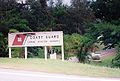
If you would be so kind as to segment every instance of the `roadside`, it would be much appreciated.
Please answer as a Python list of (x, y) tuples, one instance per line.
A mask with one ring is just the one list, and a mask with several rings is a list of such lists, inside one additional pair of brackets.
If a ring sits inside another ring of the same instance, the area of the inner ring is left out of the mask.
[(120, 69), (114, 68), (105, 67), (90, 65), (91, 64), (86, 64), (76, 63), (65, 61), (64, 62), (60, 60), (49, 60), (45, 61), (44, 59), (35, 58), (31, 58), (30, 60), (30, 58), (26, 60), (25, 59), (11, 58), (13, 59), (5, 58), (0, 58), (0, 68), (3, 69), (7, 69), (22, 70), (28, 71), (39, 72), (55, 73), (59, 74), (74, 75), (83, 76), (98, 77), (107, 77), (112, 78), (110, 77), (120, 78)]
[[(99, 78), (95, 77), (97, 78), (93, 77), (79, 76), (71, 75), (57, 74), (46, 73), (42, 72), (34, 72), (28, 71), (18, 70), (20, 71), (16, 70), (4, 69), (0, 69), (0, 76), (1, 74), (0, 79), (1, 77), (0, 81), (120, 81), (120, 78)], [(7, 79), (6, 77), (7, 75)]]

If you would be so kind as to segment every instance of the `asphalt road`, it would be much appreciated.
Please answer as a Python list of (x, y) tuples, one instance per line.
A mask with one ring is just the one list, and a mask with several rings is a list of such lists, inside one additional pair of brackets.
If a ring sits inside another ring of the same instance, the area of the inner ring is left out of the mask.
[(107, 49), (102, 51), (101, 54), (104, 54), (109, 53), (115, 51), (115, 48), (110, 48), (112, 49)]
[(38, 72), (24, 71), (16, 70), (4, 69), (0, 69), (0, 81), (120, 81), (120, 78), (98, 78), (88, 77), (78, 76), (70, 75), (56, 74), (52, 74), (48, 73)]

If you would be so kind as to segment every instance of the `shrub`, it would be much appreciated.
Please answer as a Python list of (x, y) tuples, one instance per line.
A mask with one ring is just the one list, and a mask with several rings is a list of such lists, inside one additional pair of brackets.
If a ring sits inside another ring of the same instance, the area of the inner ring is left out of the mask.
[(117, 48), (117, 53), (115, 58), (113, 59), (112, 60), (112, 67), (115, 67), (120, 68), (120, 44), (119, 42), (116, 48)]
[(83, 36), (79, 34), (74, 33), (71, 35), (65, 35), (64, 38), (65, 54), (65, 56), (69, 57), (68, 58), (72, 55), (74, 54), (76, 57), (77, 55), (77, 57), (81, 63), (86, 63), (86, 57), (88, 54), (89, 47), (90, 49), (93, 44), (92, 40), (88, 37), (84, 35), (85, 36)]
[(100, 56), (96, 55), (97, 56), (93, 56), (92, 59), (95, 60), (100, 60)]

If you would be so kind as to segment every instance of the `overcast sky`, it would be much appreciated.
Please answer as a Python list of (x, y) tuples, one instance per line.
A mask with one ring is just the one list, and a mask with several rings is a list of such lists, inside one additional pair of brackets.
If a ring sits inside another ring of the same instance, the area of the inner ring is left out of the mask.
[[(63, 5), (64, 4), (70, 5), (70, 1), (72, 0), (61, 0), (63, 1)], [(24, 4), (26, 0), (21, 0), (17, 0), (20, 4), (21, 2), (22, 1), (23, 1)], [(59, 0), (53, 0), (54, 4), (55, 3)], [(50, 4), (49, 3), (50, 0), (46, 3)]]
[[(63, 2), (63, 4), (70, 6), (72, 4), (70, 2), (73, 0), (62, 0)], [(55, 3), (59, 0), (53, 0), (54, 4)], [(88, 1), (92, 1), (92, 0), (88, 0)], [(47, 2), (49, 3), (50, 0)], [(93, 0), (93, 1), (97, 1), (95, 0)]]
[(64, 4), (70, 5), (70, 1), (72, 0), (63, 0)]
[[(72, 0), (62, 0), (63, 4), (65, 4), (70, 5), (70, 1)], [(59, 0), (53, 0), (54, 4)], [(48, 5), (49, 3), (50, 0), (48, 1)]]
[[(62, 0), (63, 2), (63, 4), (70, 6), (71, 4), (71, 2), (70, 4), (71, 0)], [(22, 2), (21, 1), (25, 2), (27, 0), (18, 0), (18, 2)], [(58, 1), (59, 0), (54, 0), (52, 1), (56, 3)], [(88, 1), (92, 1), (93, 0), (88, 0)], [(47, 2), (49, 3), (50, 0)], [(94, 0), (95, 1), (97, 0)]]

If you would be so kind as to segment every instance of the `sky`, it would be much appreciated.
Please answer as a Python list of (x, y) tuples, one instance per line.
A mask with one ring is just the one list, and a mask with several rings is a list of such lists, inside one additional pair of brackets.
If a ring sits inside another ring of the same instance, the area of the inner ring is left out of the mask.
[[(72, 0), (62, 0), (63, 4), (70, 6), (71, 3), (69, 2)], [(53, 0), (54, 4), (59, 0)], [(48, 5), (49, 3), (50, 0), (48, 1)]]
[(71, 4), (70, 1), (72, 0), (63, 0), (64, 4), (70, 5)]
[[(71, 5), (71, 1), (73, 0), (62, 0), (63, 4), (70, 6)], [(54, 0), (52, 1), (56, 3), (58, 1), (59, 0)], [(48, 1), (48, 5), (49, 3), (50, 0)], [(92, 0), (88, 0), (88, 1), (92, 1)], [(93, 0), (93, 1), (97, 1), (95, 0)]]
[[(71, 4), (71, 2), (70, 4), (71, 0), (62, 0), (63, 2), (63, 4), (70, 6)], [(21, 1), (25, 2), (25, 0), (18, 0), (18, 2), (22, 2)], [(58, 0), (52, 0), (56, 3)], [(50, 0), (47, 2), (48, 5)], [(93, 0), (88, 0), (88, 1), (92, 1)], [(95, 1), (97, 0), (94, 0)]]
[[(72, 0), (62, 0), (64, 5), (65, 4), (66, 4), (70, 6), (71, 3), (69, 2)], [(22, 1), (23, 1), (24, 4), (26, 0), (21, 0), (17, 0), (20, 4), (21, 2)], [(58, 1), (56, 0), (52, 0), (56, 3)], [(48, 1), (48, 5), (49, 3), (50, 0)]]

